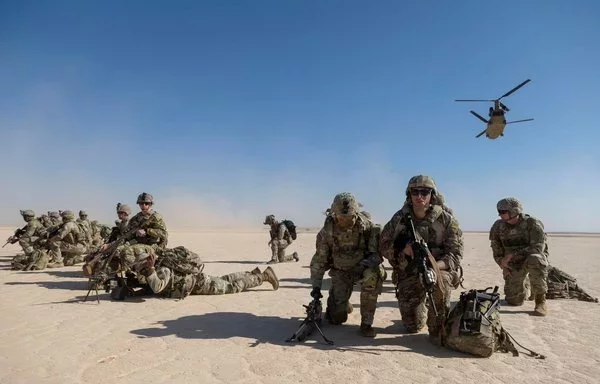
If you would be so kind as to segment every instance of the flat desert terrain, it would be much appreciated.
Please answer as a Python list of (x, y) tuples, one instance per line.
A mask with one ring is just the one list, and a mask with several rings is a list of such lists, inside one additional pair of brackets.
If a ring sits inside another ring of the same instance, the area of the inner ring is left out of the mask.
[[(10, 271), (8, 262), (20, 249), (19, 244), (5, 246), (0, 253), (1, 322), (0, 335), (0, 383), (249, 383), (512, 383), (600, 383), (600, 304), (571, 300), (550, 300), (549, 315), (544, 318), (531, 316), (534, 302), (527, 302), (521, 307), (501, 307), (503, 325), (521, 344), (546, 356), (544, 360), (531, 358), (524, 353), (517, 357), (497, 352), (490, 358), (476, 358), (429, 344), (426, 331), (415, 335), (404, 334), (389, 272), (375, 317), (376, 339), (366, 339), (359, 335), (359, 292), (355, 290), (351, 299), (355, 309), (346, 324), (334, 327), (324, 323), (323, 331), (336, 345), (325, 345), (317, 333), (304, 343), (286, 343), (305, 316), (303, 305), (310, 301), (309, 261), (314, 251), (316, 232), (299, 230), (297, 241), (288, 249), (299, 253), (301, 261), (274, 265), (282, 286), (275, 292), (268, 283), (244, 293), (218, 296), (188, 296), (184, 301), (147, 297), (114, 302), (101, 290), (99, 305), (92, 294), (86, 303), (87, 283), (79, 266), (28, 272)], [(183, 245), (200, 254), (206, 261), (205, 273), (216, 275), (264, 267), (270, 256), (267, 230), (204, 229), (196, 231), (170, 231), (169, 247)], [(580, 285), (595, 297), (600, 296), (600, 237), (592, 235), (549, 236), (551, 263), (576, 277)], [(486, 233), (466, 233), (464, 259), (465, 289), (502, 285), (501, 271), (493, 262)], [(15, 228), (1, 228), (0, 239), (6, 239)], [(460, 295), (460, 288), (453, 293), (453, 301)], [(324, 294), (330, 285), (326, 275)]]

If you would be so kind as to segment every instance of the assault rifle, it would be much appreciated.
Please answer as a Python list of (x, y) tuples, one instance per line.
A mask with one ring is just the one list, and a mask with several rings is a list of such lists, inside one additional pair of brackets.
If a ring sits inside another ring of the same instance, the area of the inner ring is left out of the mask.
[(407, 273), (412, 273), (416, 272), (419, 276), (420, 281), (424, 288), (428, 299), (436, 316), (439, 316), (433, 298), (433, 293), (436, 282), (436, 276), (432, 262), (429, 250), (427, 244), (416, 230), (411, 216), (407, 214), (406, 219), (408, 234), (408, 241), (410, 242), (413, 253), (413, 258), (406, 268)]
[(3, 249), (8, 243), (12, 244), (16, 243), (25, 232), (26, 228), (26, 226), (22, 227), (24, 228), (18, 228), (13, 235), (8, 238), (6, 242), (2, 247)]
[(302, 342), (317, 329), (323, 338), (325, 342), (331, 345), (335, 343), (326, 337), (322, 331), (319, 325), (321, 323), (322, 311), (322, 305), (320, 299), (322, 295), (319, 297), (315, 298), (307, 305), (303, 305), (306, 312), (306, 317), (296, 331), (290, 338), (286, 339), (286, 342), (298, 341)]
[(86, 301), (92, 290), (95, 290), (97, 300), (100, 304), (99, 297), (98, 286), (103, 286), (106, 293), (111, 293), (111, 297), (115, 300), (122, 301), (128, 296), (134, 296), (135, 294), (134, 288), (142, 287), (142, 286), (132, 273), (131, 275), (128, 271), (123, 277), (122, 273), (116, 273), (110, 276), (103, 273), (96, 274), (89, 277), (88, 284), (89, 289), (83, 301)]

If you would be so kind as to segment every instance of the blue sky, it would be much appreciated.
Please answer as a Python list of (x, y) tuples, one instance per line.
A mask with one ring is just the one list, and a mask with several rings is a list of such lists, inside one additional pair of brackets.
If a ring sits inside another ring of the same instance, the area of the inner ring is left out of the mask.
[[(291, 218), (300, 225), (319, 226), (336, 192), (353, 191), (378, 222), (384, 224), (402, 204), (407, 180), (418, 173), (433, 175), (464, 230), (488, 230), (496, 217), (495, 203), (504, 196), (519, 196), (529, 213), (543, 220), (548, 231), (600, 231), (600, 165), (597, 105), (600, 95), (600, 22), (600, 3), (595, 1), (459, 2), (405, 1), (128, 1), (15, 1), (0, 1), (0, 168), (4, 181), (0, 196), (0, 223), (19, 223), (18, 209), (31, 208), (39, 211), (86, 208), (92, 217), (112, 222), (116, 201), (134, 204), (137, 194), (145, 190), (156, 197), (156, 208), (172, 227), (200, 225), (261, 225), (266, 213)], [(472, 108), (485, 116), (488, 103), (455, 103), (458, 98), (496, 98), (527, 78), (533, 81), (502, 101), (511, 108), (509, 120), (533, 117), (535, 121), (507, 126), (505, 136), (497, 140), (475, 137), (485, 126), (467, 112)]]

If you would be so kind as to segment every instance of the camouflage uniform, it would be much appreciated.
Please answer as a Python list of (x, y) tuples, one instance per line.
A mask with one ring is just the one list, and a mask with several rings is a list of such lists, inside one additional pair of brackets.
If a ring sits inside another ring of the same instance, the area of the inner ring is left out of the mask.
[(44, 231), (44, 227), (39, 220), (35, 219), (35, 213), (30, 210), (21, 211), (23, 218), (28, 224), (24, 227), (24, 231), (19, 238), (19, 242), (26, 256), (31, 256), (34, 252), (38, 241), (43, 235)]
[(49, 217), (45, 214), (42, 214), (38, 219), (38, 220), (42, 225), (42, 226), (46, 228), (50, 226), (51, 226), (51, 221)]
[[(148, 215), (140, 211), (129, 221), (127, 228), (127, 233), (121, 238), (131, 244), (143, 244), (150, 245), (156, 249), (165, 249), (168, 242), (168, 234), (166, 225), (161, 215), (155, 211), (151, 211)], [(143, 193), (138, 196), (137, 203), (139, 204), (143, 202), (153, 203), (153, 196), (147, 193)], [(141, 237), (138, 233), (139, 230), (145, 230), (145, 235)]]
[[(45, 268), (47, 263), (47, 258), (39, 248), (41, 243), (44, 239), (45, 233), (45, 229), (41, 222), (35, 218), (35, 213), (31, 210), (24, 210), (20, 211), (23, 218), (27, 223), (25, 227), (21, 228), (20, 234), (18, 240), (23, 250), (24, 254), (15, 256), (11, 262), (12, 269), (18, 270), (22, 270), (30, 268), (39, 270)], [(8, 240), (10, 242), (15, 237), (11, 236)]]
[(104, 241), (100, 233), (100, 225), (97, 220), (94, 220), (90, 222), (91, 232), (91, 236), (92, 240), (91, 245), (95, 247), (102, 245)]
[(267, 215), (263, 224), (270, 226), (270, 245), (272, 253), (272, 257), (268, 264), (271, 264), (281, 262), (300, 261), (297, 252), (295, 252), (291, 255), (286, 255), (285, 250), (293, 241), (290, 233), (285, 224), (277, 221), (274, 215)]
[(87, 248), (84, 242), (85, 238), (76, 222), (73, 212), (68, 210), (62, 212), (63, 223), (48, 241), (49, 252), (51, 263), (47, 265), (49, 268), (58, 267), (65, 265), (72, 265), (83, 262), (83, 254), (87, 252)]
[(510, 257), (508, 264), (511, 273), (504, 273), (505, 285), (504, 289), (507, 303), (511, 305), (522, 305), (527, 296), (526, 278), (528, 273), (532, 291), (536, 304), (536, 314), (545, 315), (545, 295), (547, 291), (548, 259), (548, 246), (547, 239), (543, 224), (540, 220), (522, 212), (523, 208), (520, 202), (515, 198), (509, 197), (499, 201), (497, 205), (498, 211), (508, 211), (511, 219), (519, 217), (515, 224), (511, 224), (499, 218), (491, 227), (489, 235), (494, 260), (502, 269), (502, 264), (505, 257)]
[[(124, 219), (115, 221), (116, 226), (108, 233), (103, 234), (103, 242), (106, 235), (106, 243), (113, 245), (112, 251), (98, 252), (90, 253), (85, 259), (85, 263), (82, 268), (85, 276), (90, 276), (98, 273), (110, 267), (107, 257), (103, 260), (103, 256), (107, 256), (109, 252), (112, 252), (118, 249), (115, 242), (116, 241), (122, 238), (126, 235), (129, 222), (129, 216), (131, 215), (131, 211), (130, 207), (124, 204), (118, 203), (117, 206), (117, 215), (121, 215)], [(126, 213), (126, 217), (122, 215)]]
[[(380, 254), (390, 262), (396, 275), (396, 294), (403, 323), (409, 334), (418, 332), (427, 324), (430, 336), (438, 342), (441, 330), (441, 320), (449, 313), (450, 305), (451, 291), (457, 288), (460, 282), (461, 261), (463, 253), (463, 245), (462, 232), (456, 219), (436, 202), (436, 188), (434, 180), (428, 176), (419, 175), (410, 179), (406, 192), (407, 200), (402, 208), (394, 214), (388, 223), (383, 227), (381, 237)], [(438, 314), (437, 319), (433, 310), (428, 310), (429, 303), (426, 299), (426, 293), (417, 275), (406, 272), (409, 261), (399, 248), (403, 248), (405, 244), (399, 245), (394, 244), (399, 239), (404, 238), (408, 235), (407, 224), (405, 220), (407, 215), (411, 215), (416, 230), (427, 244), (433, 258), (437, 261), (443, 261), (448, 266), (448, 270), (439, 270), (439, 275), (432, 295)], [(424, 219), (418, 219), (414, 214), (410, 194), (411, 188), (426, 188), (431, 190), (431, 202)]]
[(49, 227), (55, 226), (59, 226), (62, 224), (62, 220), (60, 215), (59, 212), (55, 211), (50, 211), (52, 212), (48, 212), (49, 222)]
[[(200, 273), (184, 276), (166, 267), (153, 268), (142, 267), (138, 274), (143, 276), (143, 280), (153, 292), (161, 296), (171, 297), (175, 292), (196, 295), (218, 295), (239, 293), (261, 285), (265, 281), (270, 282), (276, 291), (279, 286), (279, 281), (272, 268), (268, 266), (263, 273), (257, 267), (253, 271), (239, 272), (218, 277)], [(121, 248), (121, 257), (126, 264), (130, 264), (132, 259), (135, 258), (134, 263), (143, 263), (151, 254), (155, 254), (155, 250), (147, 245), (137, 244), (127, 248)], [(132, 269), (137, 271), (135, 264)]]
[(115, 226), (111, 230), (107, 242), (109, 243), (114, 241), (123, 236), (127, 233), (127, 229), (129, 224), (130, 218), (132, 212), (130, 207), (124, 204), (118, 203), (117, 206), (117, 215), (124, 214), (128, 215), (123, 219), (115, 220)]
[(320, 296), (320, 291), (324, 274), (328, 269), (331, 280), (331, 285), (327, 302), (326, 317), (331, 324), (341, 324), (347, 321), (351, 306), (349, 301), (355, 284), (360, 284), (361, 288), (360, 300), (361, 308), (361, 332), (363, 336), (372, 337), (376, 335), (372, 326), (378, 297), (382, 290), (385, 274), (378, 251), (379, 243), (380, 227), (360, 213), (360, 209), (354, 196), (350, 193), (344, 192), (335, 196), (330, 211), (325, 220), (324, 225), (317, 235), (316, 244), (316, 251), (310, 263), (313, 291), (310, 296)]
[(79, 217), (76, 221), (82, 230), (85, 240), (86, 245), (90, 246), (93, 242), (92, 230), (90, 221), (88, 219), (88, 215), (85, 211), (81, 210), (79, 212)]

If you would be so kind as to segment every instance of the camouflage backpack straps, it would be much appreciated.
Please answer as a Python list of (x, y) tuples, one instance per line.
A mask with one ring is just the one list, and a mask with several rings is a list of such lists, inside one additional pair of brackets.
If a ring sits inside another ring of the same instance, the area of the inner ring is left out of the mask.
[(459, 301), (450, 312), (445, 324), (445, 336), (444, 345), (451, 349), (481, 357), (489, 357), (495, 352), (512, 353), (514, 357), (520, 355), (513, 342), (530, 352), (530, 356), (542, 359), (545, 357), (520, 345), (501, 325), (499, 308), (500, 296), (497, 285), (490, 293), (491, 287), (481, 290), (472, 289), (461, 293)]
[(547, 283), (548, 289), (546, 296), (547, 299), (556, 299), (560, 298), (573, 299), (577, 299), (581, 301), (598, 302), (598, 298), (594, 298), (577, 285), (577, 281), (575, 278), (563, 271), (553, 266), (549, 266)]
[(170, 285), (168, 292), (168, 297), (183, 299), (191, 293), (201, 275), (204, 265), (199, 255), (182, 246), (170, 249), (157, 250), (158, 256), (156, 263), (157, 267), (165, 267), (171, 270), (172, 276), (170, 280)]
[(158, 250), (159, 254), (157, 260), (157, 266), (163, 266), (168, 268), (172, 271), (183, 275), (192, 274), (198, 274), (202, 272), (204, 265), (199, 255), (182, 246), (170, 249)]

